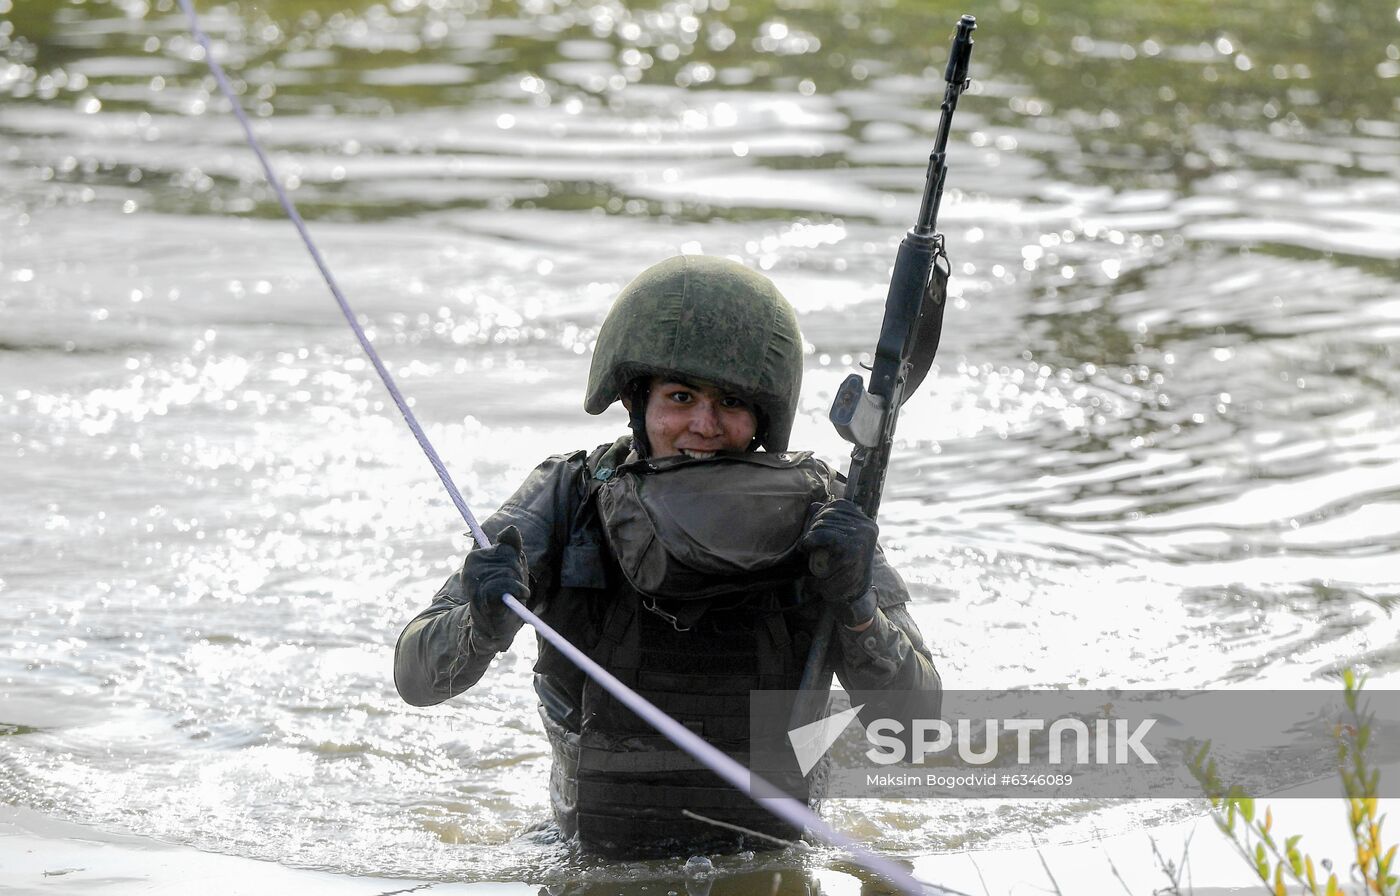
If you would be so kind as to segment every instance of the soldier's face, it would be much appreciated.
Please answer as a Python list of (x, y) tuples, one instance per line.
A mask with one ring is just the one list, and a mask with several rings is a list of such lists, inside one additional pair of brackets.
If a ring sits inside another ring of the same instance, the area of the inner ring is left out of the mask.
[(705, 381), (686, 382), (657, 377), (651, 382), (645, 413), (646, 430), (653, 456), (659, 458), (681, 454), (704, 459), (719, 453), (740, 453), (747, 449), (757, 432), (757, 418), (751, 406), (742, 399)]

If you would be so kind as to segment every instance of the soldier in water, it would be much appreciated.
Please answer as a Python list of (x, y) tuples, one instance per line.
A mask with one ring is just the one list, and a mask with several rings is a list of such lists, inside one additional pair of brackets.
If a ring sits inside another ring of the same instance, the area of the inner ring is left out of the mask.
[[(937, 706), (941, 685), (930, 652), (907, 609), (908, 591), (877, 546), (878, 526), (842, 495), (842, 479), (808, 453), (788, 451), (802, 377), (802, 338), (791, 306), (768, 279), (731, 260), (683, 255), (648, 268), (620, 293), (599, 332), (583, 407), (597, 415), (619, 400), (629, 413), (630, 434), (592, 450), (550, 456), (482, 526), (494, 545), (471, 551), (424, 611), (409, 621), (396, 646), (395, 681), (402, 698), (413, 705), (435, 705), (473, 687), (523, 624), (501, 601), (511, 593), (629, 686), (722, 750), (739, 756), (748, 752), (750, 690), (796, 690), (823, 607), (834, 607), (837, 621), (829, 661), (845, 689), (922, 692), (922, 710)], [(560, 832), (590, 851), (631, 857), (766, 846), (733, 828), (789, 839), (802, 835), (681, 753), (541, 639), (533, 679), (553, 757), (549, 796)], [(829, 576), (812, 576), (808, 557), (824, 551)]]

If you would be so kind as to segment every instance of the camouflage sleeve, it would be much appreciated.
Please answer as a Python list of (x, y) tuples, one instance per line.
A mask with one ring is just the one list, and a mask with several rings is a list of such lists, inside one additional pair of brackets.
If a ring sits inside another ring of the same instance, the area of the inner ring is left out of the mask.
[(872, 624), (863, 631), (855, 632), (840, 624), (836, 625), (841, 661), (837, 667), (838, 676), (846, 690), (877, 690), (919, 692), (921, 696), (900, 715), (936, 717), (941, 697), (941, 681), (933, 663), (932, 655), (907, 607), (908, 591), (901, 577), (885, 560), (882, 554), (877, 554), (873, 586), (877, 593), (877, 608)]
[[(443, 584), (428, 607), (409, 622), (400, 635), (395, 648), (394, 679), (400, 696), (412, 706), (435, 705), (476, 685), (497, 653), (478, 649), (471, 637), (470, 593), (459, 569)], [(536, 468), (501, 509), (481, 525), (493, 542), (501, 530), (512, 524), (520, 530), (529, 567), (531, 595), (527, 605), (536, 612), (550, 599), (557, 584), (559, 559), (568, 540), (568, 525), (578, 504), (585, 452), (551, 457)]]
[[(907, 586), (896, 570), (886, 560), (882, 551), (877, 550), (873, 570), (872, 587), (876, 590), (877, 608), (872, 624), (862, 632), (853, 632), (838, 623), (836, 627), (841, 660), (837, 665), (837, 676), (847, 690), (880, 690), (922, 692), (917, 712), (924, 715), (931, 706), (935, 712), (941, 701), (941, 680), (934, 666), (931, 653), (907, 608), (909, 597)], [(823, 462), (816, 462), (832, 496), (845, 495), (846, 482), (845, 477)]]

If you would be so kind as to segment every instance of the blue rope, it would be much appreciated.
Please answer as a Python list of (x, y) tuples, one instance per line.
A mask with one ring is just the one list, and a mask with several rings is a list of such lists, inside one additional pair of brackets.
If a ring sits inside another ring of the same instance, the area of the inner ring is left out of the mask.
[[(830, 844), (849, 851), (856, 862), (886, 879), (910, 896), (920, 896), (924, 886), (909, 872), (828, 825), (804, 804), (780, 794), (779, 790), (679, 723), (613, 676), (509, 594), (504, 597), (505, 604), (610, 693), (689, 754), (747, 796), (762, 799), (759, 804), (799, 829), (805, 828)], [(467, 523), (478, 546), (487, 549), (491, 544), (355, 315), (253, 131), (252, 126), (221, 66), (214, 58), (210, 40), (201, 27), (191, 0), (179, 0), (195, 39), (204, 50), (205, 60), (227, 100), (283, 209), (295, 227), (349, 325), (460, 514)]]

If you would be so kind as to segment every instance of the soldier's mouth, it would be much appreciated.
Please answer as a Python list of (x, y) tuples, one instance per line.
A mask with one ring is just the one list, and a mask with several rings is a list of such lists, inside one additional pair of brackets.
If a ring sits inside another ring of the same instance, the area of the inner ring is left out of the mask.
[(715, 451), (702, 451), (683, 448), (679, 449), (682, 454), (693, 459), (709, 459), (714, 457), (719, 452)]

